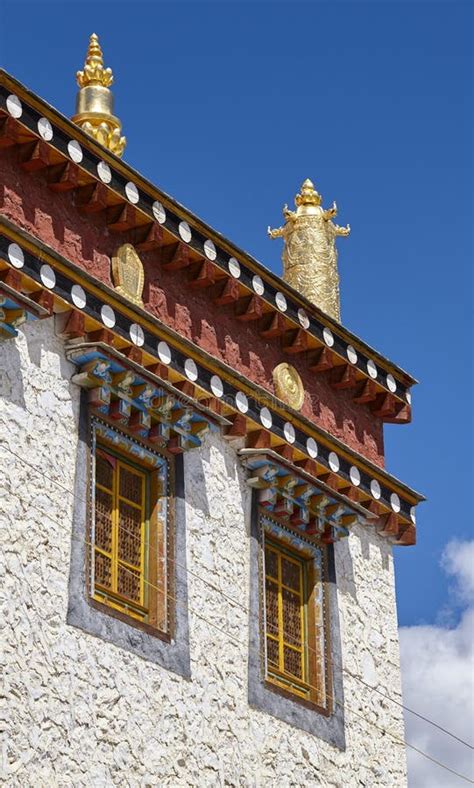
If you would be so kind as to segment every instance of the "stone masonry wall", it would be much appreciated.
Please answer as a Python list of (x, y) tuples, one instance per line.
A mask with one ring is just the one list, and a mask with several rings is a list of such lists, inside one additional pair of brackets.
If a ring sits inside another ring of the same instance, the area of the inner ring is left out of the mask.
[(26, 324), (15, 339), (0, 344), (0, 532), (2, 540), (2, 614), (5, 711), (2, 738), (2, 779), (7, 786), (94, 786), (340, 786), (405, 786), (405, 749), (374, 725), (404, 737), (400, 709), (375, 691), (375, 687), (400, 701), (400, 677), (391, 547), (370, 528), (357, 528), (335, 551), (344, 669), (344, 706), (346, 749), (341, 750), (248, 705), (248, 622), (250, 494), (234, 448), (214, 432), (207, 438), (202, 449), (185, 455), (186, 517), (191, 666), (190, 681), (66, 623), (72, 514), (79, 413), (79, 389), (69, 381), (74, 368), (65, 360), (62, 341), (55, 337), (53, 320)]

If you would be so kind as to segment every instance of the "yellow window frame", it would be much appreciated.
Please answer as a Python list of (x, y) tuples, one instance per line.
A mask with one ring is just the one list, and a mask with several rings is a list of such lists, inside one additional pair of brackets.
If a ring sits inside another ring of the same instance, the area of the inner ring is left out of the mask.
[[(267, 664), (268, 677), (277, 683), (281, 684), (299, 694), (306, 695), (308, 686), (307, 677), (308, 670), (306, 654), (307, 608), (305, 601), (306, 571), (305, 561), (285, 548), (266, 538), (265, 543), (265, 580), (277, 585), (278, 601), (278, 632), (270, 631), (268, 621), (266, 628), (266, 638), (278, 643), (278, 667)], [(286, 637), (284, 615), (284, 591), (297, 598), (300, 610), (299, 620), (300, 624), (299, 633), (301, 646), (297, 646)], [(284, 559), (298, 568), (298, 591), (283, 583), (283, 563)], [(301, 673), (301, 678), (285, 669), (285, 648), (299, 654)], [(276, 557), (277, 567), (277, 576), (272, 575), (267, 572), (267, 552), (272, 553)]]
[[(123, 458), (107, 446), (98, 443), (95, 450), (108, 461), (110, 456), (114, 462), (112, 469), (112, 489), (108, 488), (94, 479), (95, 490), (100, 490), (112, 497), (111, 518), (111, 548), (110, 552), (99, 547), (94, 542), (94, 566), (96, 553), (103, 555), (111, 561), (111, 589), (94, 582), (94, 598), (106, 604), (119, 610), (125, 610), (127, 614), (140, 620), (145, 620), (148, 610), (147, 603), (147, 565), (146, 546), (148, 542), (149, 530), (149, 518), (147, 512), (149, 502), (150, 472)], [(136, 565), (119, 558), (120, 505), (122, 502), (140, 512), (140, 564)], [(130, 599), (118, 591), (118, 577), (120, 568), (131, 573), (138, 574), (140, 578), (140, 597), (138, 602)], [(120, 494), (120, 475), (123, 468), (141, 479), (140, 505)]]
[[(320, 609), (316, 614), (316, 582), (323, 582), (319, 574), (317, 579), (312, 555), (303, 549), (299, 550), (285, 540), (277, 538), (273, 533), (268, 534), (265, 528), (263, 532), (263, 545), (264, 611), (263, 617), (264, 631), (264, 656), (265, 678), (269, 685), (292, 697), (309, 703), (325, 714), (329, 714), (331, 706), (330, 693), (329, 649), (328, 638), (324, 621), (326, 614), (324, 597)], [(283, 591), (292, 592), (299, 599), (300, 613), (300, 637), (301, 647), (297, 648), (286, 636), (283, 609)], [(270, 581), (278, 586), (278, 632), (271, 631), (271, 623), (267, 619), (266, 584)], [(282, 563), (283, 559), (297, 566), (299, 573), (299, 587), (298, 591), (284, 584), (282, 577)], [(284, 657), (285, 646), (301, 653), (301, 677), (295, 675), (285, 668)], [(267, 649), (268, 639), (278, 643), (278, 666), (269, 662)], [(277, 556), (277, 577), (267, 570), (267, 551)], [(322, 631), (326, 632), (324, 637), (325, 647), (322, 652), (316, 648), (317, 635)]]

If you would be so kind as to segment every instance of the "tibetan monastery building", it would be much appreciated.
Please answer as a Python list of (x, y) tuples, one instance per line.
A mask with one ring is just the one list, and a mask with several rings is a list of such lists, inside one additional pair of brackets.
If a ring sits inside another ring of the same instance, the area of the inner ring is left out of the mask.
[(5, 567), (4, 652), (6, 693), (9, 699), (3, 777), (9, 786), (404, 786), (406, 772), (392, 550), (416, 543), (415, 510), (422, 497), (384, 469), (383, 424), (411, 421), (411, 386), (417, 381), (340, 324), (337, 249), (350, 230), (335, 223), (336, 205), (326, 209), (311, 180), (303, 183), (292, 210), (285, 207), (282, 227), (268, 231), (284, 249), (282, 279), (124, 163), (125, 138), (112, 106), (112, 70), (105, 68), (98, 39), (92, 35), (84, 68), (77, 75), (79, 90), (75, 116), (69, 120), (6, 73), (0, 71), (0, 518)]

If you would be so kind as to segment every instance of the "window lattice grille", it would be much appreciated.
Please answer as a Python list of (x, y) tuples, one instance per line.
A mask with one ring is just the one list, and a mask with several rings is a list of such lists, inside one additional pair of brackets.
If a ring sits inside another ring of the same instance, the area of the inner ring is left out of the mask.
[[(94, 576), (96, 590), (106, 593), (110, 592), (108, 603), (119, 608), (130, 604), (144, 607), (146, 594), (145, 580), (146, 498), (147, 474), (99, 448), (96, 453), (95, 500)], [(132, 609), (127, 612), (134, 614)]]
[(305, 651), (305, 634), (306, 618), (304, 594), (305, 579), (304, 574), (304, 562), (295, 557), (291, 557), (285, 552), (272, 544), (267, 543), (265, 547), (265, 582), (267, 665), (269, 670), (274, 669), (289, 679), (306, 680)]
[(330, 714), (333, 708), (332, 695), (332, 679), (327, 630), (328, 625), (327, 602), (324, 577), (327, 554), (322, 546), (316, 546), (288, 535), (280, 524), (262, 514), (263, 560), (262, 600), (264, 604), (263, 619), (264, 668), (266, 681), (272, 686), (315, 705), (324, 714)]

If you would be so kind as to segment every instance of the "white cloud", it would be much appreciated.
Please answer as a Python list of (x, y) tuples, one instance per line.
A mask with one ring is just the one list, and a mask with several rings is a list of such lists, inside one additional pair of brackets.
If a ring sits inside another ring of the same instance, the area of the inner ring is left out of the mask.
[[(423, 625), (400, 628), (400, 637), (404, 704), (436, 722), (456, 735), (472, 744), (474, 740), (474, 542), (451, 541), (446, 547), (440, 564), (450, 578), (451, 605), (448, 611), (441, 611), (441, 622), (457, 620), (455, 625)], [(458, 772), (474, 780), (474, 764), (473, 751), (411, 714), (405, 711), (406, 740)], [(459, 788), (468, 784), (408, 749), (409, 788)]]
[(469, 542), (460, 542), (454, 539), (446, 547), (442, 557), (441, 564), (448, 574), (455, 576), (457, 582), (455, 590), (463, 601), (472, 605), (474, 601), (474, 540)]

